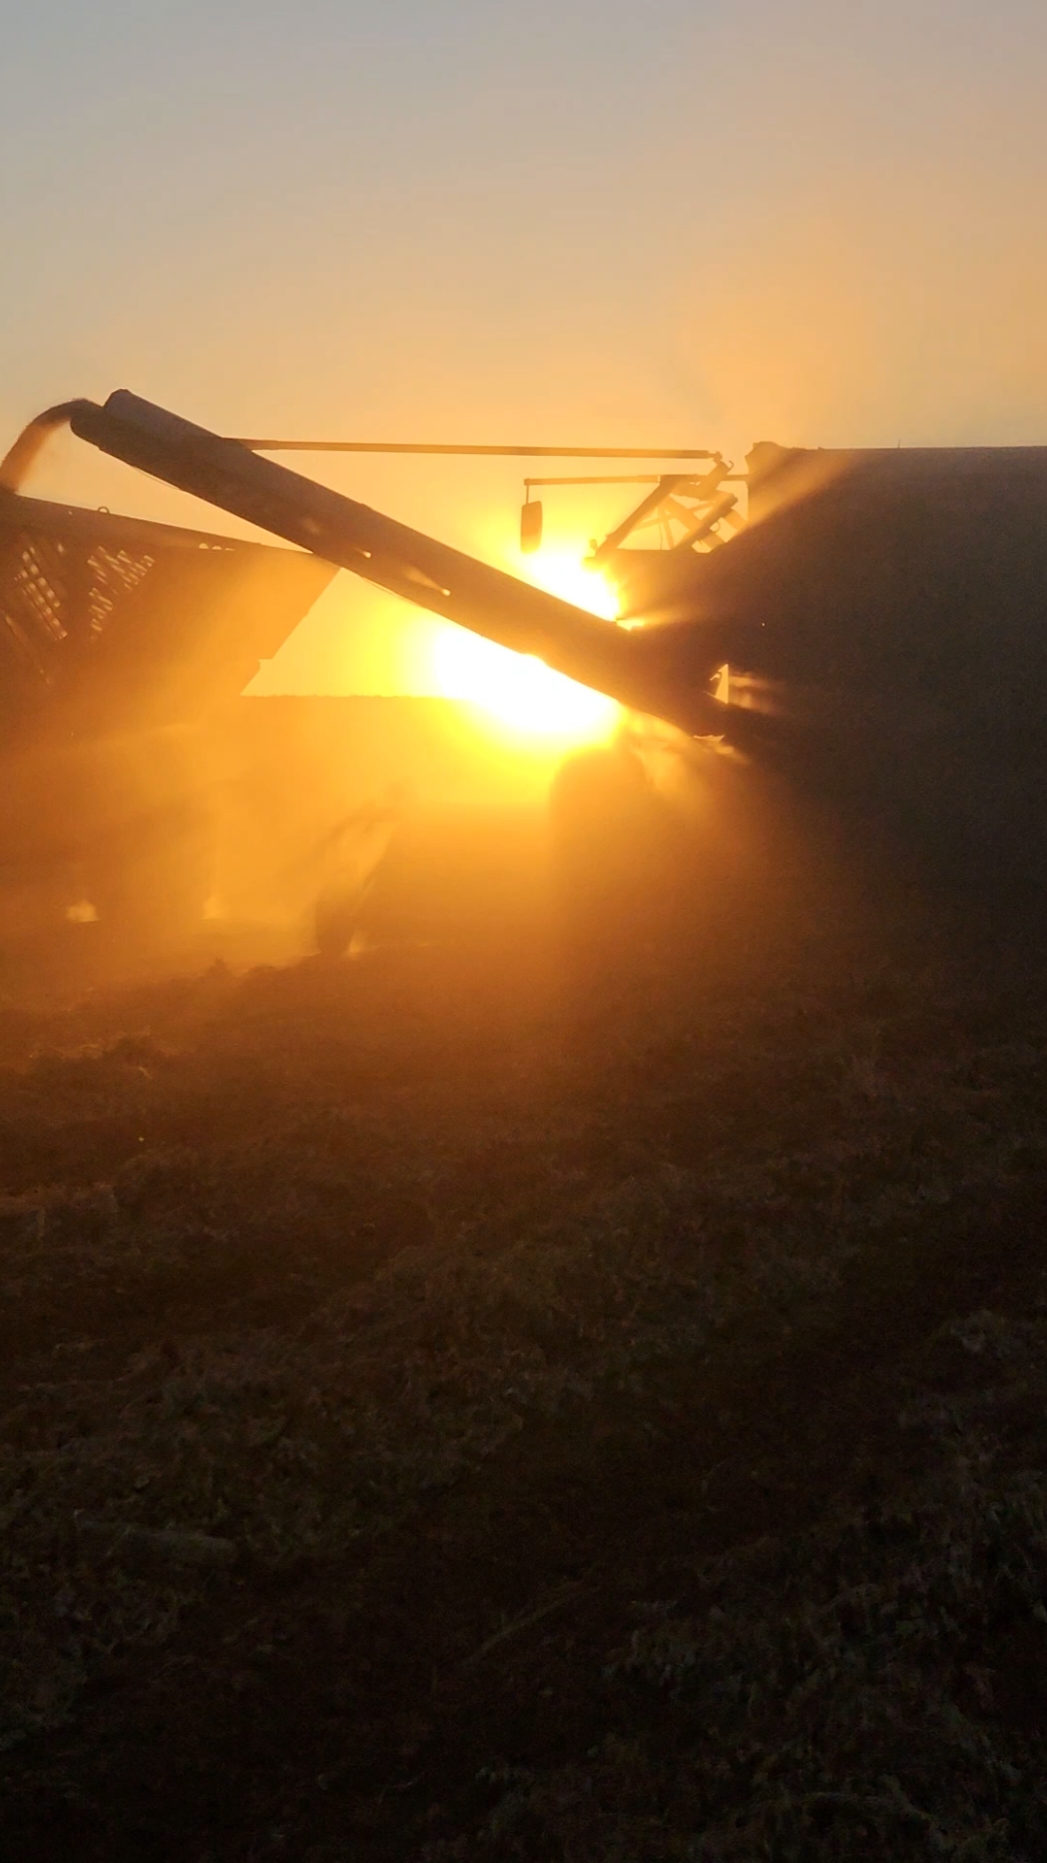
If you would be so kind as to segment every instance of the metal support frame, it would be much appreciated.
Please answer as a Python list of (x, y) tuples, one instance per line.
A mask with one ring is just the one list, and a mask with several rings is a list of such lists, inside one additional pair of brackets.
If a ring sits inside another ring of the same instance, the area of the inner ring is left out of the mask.
[(660, 483), (660, 475), (655, 474), (641, 475), (619, 475), (548, 477), (525, 477), (523, 482), (526, 490), (536, 487), (558, 486), (587, 486), (614, 484), (649, 484), (654, 485)]
[(479, 444), (240, 438), (235, 442), (253, 452), (311, 452), (479, 457), (591, 458), (649, 460), (717, 460), (720, 456), (709, 449), (564, 446), (549, 446), (525, 444)]
[(726, 541), (719, 527), (726, 521), (734, 531), (742, 527), (743, 521), (736, 510), (737, 496), (721, 489), (726, 481), (740, 480), (744, 475), (733, 474), (722, 457), (716, 454), (712, 470), (702, 477), (685, 474), (665, 474), (655, 482), (655, 488), (594, 549), (588, 560), (595, 567), (607, 561), (637, 533), (658, 526), (663, 549), (672, 550), (692, 549), (701, 543), (707, 551)]

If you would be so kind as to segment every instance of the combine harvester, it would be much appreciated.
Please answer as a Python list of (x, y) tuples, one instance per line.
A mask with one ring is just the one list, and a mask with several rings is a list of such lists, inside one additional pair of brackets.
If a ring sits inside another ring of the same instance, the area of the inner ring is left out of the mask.
[[(663, 476), (590, 556), (619, 587), (625, 625), (614, 626), (260, 456), (278, 444), (225, 439), (121, 390), (102, 406), (80, 400), (49, 411), (25, 431), (0, 468), (0, 701), (6, 804), (0, 859), (10, 889), (48, 890), (67, 906), (71, 889), (100, 912), (139, 920), (202, 911), (201, 851), (211, 775), (200, 729), (214, 707), (237, 696), (342, 566), (448, 621), (549, 666), (690, 738), (728, 745), (980, 867), (991, 860), (1006, 878), (1036, 870), (1047, 846), (1042, 827), (1047, 731), (1042, 696), (1047, 655), (1047, 448), (839, 452), (754, 448), (743, 476), (714, 453), (690, 455), (704, 465)], [(27, 498), (20, 489), (42, 443), (62, 424), (106, 453), (285, 541), (284, 549)], [(521, 542), (534, 548), (542, 525), (533, 487), (572, 481), (528, 480)]]

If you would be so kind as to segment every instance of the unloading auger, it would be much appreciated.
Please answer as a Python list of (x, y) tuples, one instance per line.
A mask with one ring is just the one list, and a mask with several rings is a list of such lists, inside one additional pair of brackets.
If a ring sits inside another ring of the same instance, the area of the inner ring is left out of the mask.
[(536, 656), (553, 669), (640, 712), (655, 715), (693, 734), (722, 730), (722, 718), (706, 684), (681, 682), (633, 631), (621, 629), (264, 457), (239, 441), (221, 437), (121, 389), (100, 406), (84, 401), (71, 404), (67, 415), (74, 433), (112, 456), (372, 582), (422, 608), (520, 653)]

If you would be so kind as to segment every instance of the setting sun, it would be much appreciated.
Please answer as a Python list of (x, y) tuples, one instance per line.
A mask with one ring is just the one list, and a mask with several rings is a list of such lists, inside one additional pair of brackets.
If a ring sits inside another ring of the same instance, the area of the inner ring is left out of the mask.
[[(599, 742), (611, 735), (621, 712), (616, 702), (556, 672), (534, 657), (523, 656), (459, 627), (442, 625), (431, 647), (433, 688), (442, 696), (474, 703), (516, 734), (565, 743)], [(512, 568), (548, 591), (611, 622), (616, 612), (615, 593), (601, 575), (586, 569), (575, 554), (551, 550), (535, 560), (514, 560)]]

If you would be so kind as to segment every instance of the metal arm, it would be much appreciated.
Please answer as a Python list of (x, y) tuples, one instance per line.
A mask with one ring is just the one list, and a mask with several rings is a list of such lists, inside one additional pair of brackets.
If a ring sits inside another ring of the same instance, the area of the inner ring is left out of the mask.
[(74, 432), (103, 451), (359, 575), (415, 604), (511, 649), (539, 657), (551, 667), (636, 709), (662, 717), (693, 733), (722, 731), (722, 714), (704, 688), (681, 689), (635, 636), (252, 452), (236, 440), (225, 439), (122, 390), (111, 395), (103, 407), (87, 402), (72, 404), (70, 423)]

